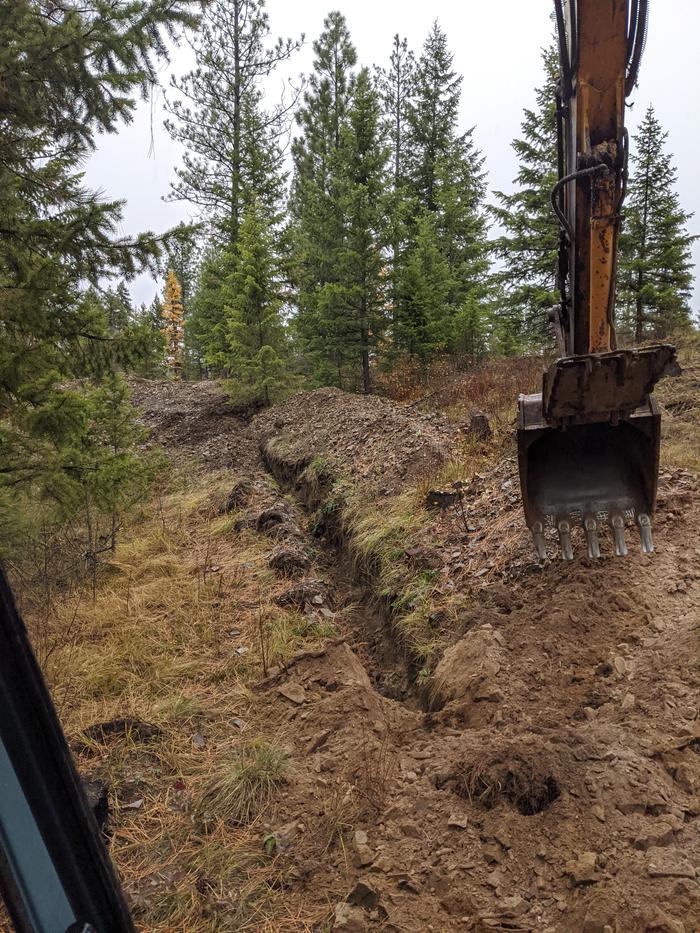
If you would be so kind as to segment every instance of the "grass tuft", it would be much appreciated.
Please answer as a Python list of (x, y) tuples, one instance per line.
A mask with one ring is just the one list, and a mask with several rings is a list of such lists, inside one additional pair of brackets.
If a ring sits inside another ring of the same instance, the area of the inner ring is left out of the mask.
[(285, 782), (288, 763), (288, 754), (286, 750), (261, 738), (257, 738), (238, 749), (220, 764), (207, 783), (197, 806), (197, 817), (206, 830), (218, 821), (236, 825), (247, 825), (271, 803), (278, 788)]

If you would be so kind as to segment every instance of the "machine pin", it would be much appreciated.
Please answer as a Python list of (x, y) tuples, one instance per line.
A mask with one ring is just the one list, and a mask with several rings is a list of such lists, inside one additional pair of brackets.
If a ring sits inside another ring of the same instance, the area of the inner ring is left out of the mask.
[(652, 538), (651, 521), (649, 515), (643, 513), (638, 516), (637, 521), (640, 533), (643, 553), (647, 554), (651, 554), (654, 550)]
[(538, 521), (533, 523), (531, 530), (532, 535), (535, 548), (539, 559), (544, 561), (546, 558), (546, 550), (544, 536), (544, 530), (542, 522)]
[(559, 534), (559, 540), (563, 559), (572, 561), (574, 556), (571, 538), (571, 530), (569, 521), (565, 520), (560, 520), (557, 525)]
[(624, 518), (618, 514), (611, 517), (611, 526), (613, 531), (614, 541), (614, 548), (616, 556), (626, 556), (628, 551), (625, 539), (625, 533)]
[(587, 516), (584, 520), (584, 528), (586, 533), (588, 548), (588, 554), (589, 558), (600, 558), (600, 549), (597, 528), (597, 522), (595, 518), (591, 516)]

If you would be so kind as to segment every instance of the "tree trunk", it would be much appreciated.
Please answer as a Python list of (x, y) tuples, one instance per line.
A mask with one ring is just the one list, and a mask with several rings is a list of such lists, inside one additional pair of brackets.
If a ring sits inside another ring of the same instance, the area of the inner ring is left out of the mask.
[(234, 69), (234, 95), (233, 128), (232, 174), (231, 183), (231, 223), (230, 240), (231, 246), (235, 244), (238, 232), (240, 208), (241, 139), (241, 74), (240, 51), (240, 33), (241, 29), (240, 18), (241, 0), (234, 0), (234, 43), (233, 47)]
[(369, 361), (369, 352), (367, 346), (365, 345), (362, 350), (363, 389), (365, 394), (371, 394), (372, 390)]

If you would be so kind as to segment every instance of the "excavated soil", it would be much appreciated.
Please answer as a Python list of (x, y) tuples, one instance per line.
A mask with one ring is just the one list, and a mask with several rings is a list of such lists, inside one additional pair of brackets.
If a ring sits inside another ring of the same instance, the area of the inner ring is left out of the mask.
[[(700, 495), (695, 477), (681, 469), (663, 474), (653, 555), (591, 561), (579, 554), (573, 562), (534, 564), (526, 552), (512, 448), (495, 451), (493, 469), (474, 478), (466, 493), (467, 527), (456, 510), (436, 516), (429, 545), (443, 560), (450, 585), (469, 593), (469, 600), (431, 677), (432, 706), (423, 709), (403, 683), (393, 696), (376, 669), (386, 663), (401, 681), (400, 652), (388, 653), (375, 610), (365, 607), (341, 555), (310, 540), (302, 526), (294, 547), (320, 549), (331, 602), (355, 601), (353, 623), (322, 651), (305, 656), (260, 684), (257, 692), (282, 722), (292, 761), (291, 780), (268, 821), (276, 839), (279, 885), (292, 896), (327, 912), (319, 931), (482, 931), (491, 930), (679, 933), (700, 930), (700, 722), (698, 718), (700, 591)], [(300, 394), (248, 424), (231, 414), (219, 389), (208, 384), (138, 383), (133, 392), (158, 443), (258, 481), (264, 469), (257, 447), (275, 437), (285, 440), (290, 472), (314, 455), (339, 463), (382, 494), (394, 493), (451, 457), (453, 441), (448, 423), (381, 400), (326, 390)], [(289, 590), (302, 588), (309, 575), (299, 566)]]

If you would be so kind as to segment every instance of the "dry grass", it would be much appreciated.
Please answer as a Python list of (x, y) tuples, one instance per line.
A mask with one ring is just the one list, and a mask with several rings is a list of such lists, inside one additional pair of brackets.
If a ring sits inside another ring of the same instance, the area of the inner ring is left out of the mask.
[[(101, 569), (96, 596), (54, 595), (51, 619), (41, 618), (42, 636), (52, 645), (45, 670), (81, 772), (101, 777), (109, 787), (112, 812), (110, 848), (141, 930), (162, 933), (240, 930), (273, 931), (310, 929), (292, 897), (278, 897), (275, 863), (262, 850), (262, 831), (254, 814), (274, 811), (274, 792), (284, 777), (286, 755), (277, 745), (258, 737), (278, 728), (277, 714), (261, 694), (253, 701), (250, 685), (263, 677), (260, 637), (261, 622), (268, 664), (281, 662), (303, 647), (319, 646), (327, 633), (294, 611), (282, 609), (273, 602), (287, 587), (268, 567), (269, 541), (252, 531), (232, 532), (237, 516), (218, 513), (235, 478), (228, 474), (200, 476), (190, 470), (154, 499), (134, 526), (126, 531), (116, 557)], [(84, 736), (89, 726), (120, 719), (153, 725), (148, 735), (129, 728), (119, 734)], [(192, 818), (206, 810), (207, 821)]]
[(478, 409), (487, 413), (495, 430), (502, 430), (513, 424), (518, 394), (540, 391), (542, 371), (550, 361), (545, 357), (533, 356), (528, 357), (499, 359), (479, 364), (453, 357), (440, 358), (426, 367), (408, 360), (402, 360), (393, 372), (379, 377), (379, 387), (388, 397), (420, 407), (439, 410), (456, 421), (468, 420), (471, 409)]
[(680, 377), (663, 379), (656, 391), (656, 396), (663, 406), (661, 460), (662, 467), (669, 469), (689, 469), (700, 475), (700, 333), (684, 333), (676, 337), (675, 342), (678, 348), (678, 359), (683, 372)]
[(247, 825), (270, 805), (278, 788), (284, 783), (288, 762), (288, 752), (283, 748), (260, 737), (234, 750), (231, 756), (218, 763), (216, 770), (209, 778), (196, 808), (196, 818), (206, 828), (221, 821), (236, 825)]

